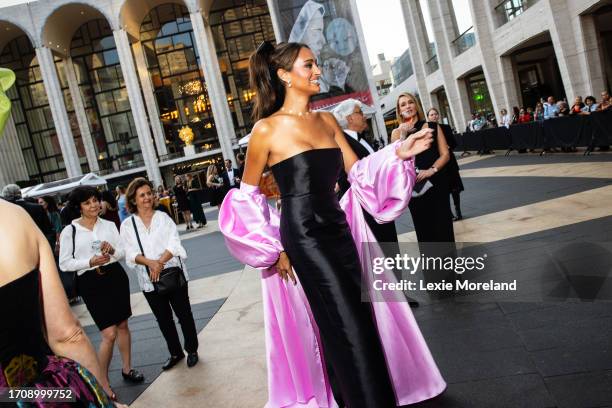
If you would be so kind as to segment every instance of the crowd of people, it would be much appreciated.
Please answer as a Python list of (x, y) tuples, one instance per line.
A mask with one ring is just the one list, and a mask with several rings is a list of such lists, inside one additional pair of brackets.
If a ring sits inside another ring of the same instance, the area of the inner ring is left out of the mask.
[[(434, 107), (425, 112), (414, 95), (402, 92), (396, 101), (397, 128), (392, 131), (389, 145), (377, 150), (362, 137), (367, 125), (360, 102), (350, 99), (337, 106), (333, 113), (309, 111), (309, 99), (320, 92), (321, 71), (311, 50), (301, 43), (262, 44), (249, 60), (249, 76), (256, 93), (253, 112), (255, 121), (248, 150), (248, 167), (244, 155), (237, 155), (238, 167), (226, 159), (221, 167), (209, 166), (204, 180), (192, 173), (177, 177), (170, 190), (139, 177), (112, 193), (85, 186), (74, 188), (64, 206), (58, 206), (52, 197), (42, 197), (36, 204), (23, 199), (18, 185), (5, 186), (2, 197), (16, 207), (0, 199), (0, 237), (14, 256), (0, 257), (0, 277), (0, 307), (18, 309), (0, 328), (10, 336), (0, 338), (0, 368), (13, 364), (20, 375), (6, 377), (0, 369), (0, 380), (13, 387), (34, 383), (40, 387), (76, 386), (78, 401), (89, 406), (107, 406), (117, 399), (107, 376), (115, 343), (121, 355), (123, 379), (138, 384), (145, 376), (133, 367), (129, 319), (132, 314), (128, 275), (121, 262), (133, 273), (166, 342), (169, 356), (162, 369), (170, 369), (186, 358), (187, 368), (197, 364), (199, 343), (188, 292), (189, 276), (185, 261), (188, 255), (180, 240), (177, 225), (162, 200), (172, 197), (188, 230), (205, 227), (207, 221), (201, 204), (206, 201), (219, 208), (219, 227), (230, 253), (244, 263), (262, 270), (269, 406), (296, 406), (308, 401), (325, 406), (384, 407), (408, 405), (436, 397), (447, 387), (410, 308), (418, 301), (363, 302), (362, 295), (373, 297), (373, 289), (363, 287), (373, 255), (382, 251), (377, 242), (399, 242), (394, 222), (407, 208), (412, 217), (421, 254), (432, 255), (430, 244), (447, 243), (446, 252), (455, 250), (454, 220), (462, 219), (459, 195), (464, 188), (452, 149), (456, 144), (449, 126), (439, 123), (440, 114)], [(97, 355), (62, 293), (58, 273), (76, 278), (76, 288), (102, 337)], [(513, 111), (516, 122), (564, 116), (567, 107), (550, 99), (539, 108)], [(266, 170), (274, 176), (281, 199), (278, 211), (271, 207), (258, 187)], [(610, 99), (602, 97), (600, 104), (588, 97), (567, 108), (568, 114), (588, 114), (594, 109), (609, 109)], [(23, 355), (33, 360), (37, 369), (27, 379)], [(63, 373), (35, 383), (43, 370)], [(503, 111), (502, 126), (510, 126), (515, 119)], [(15, 218), (21, 227), (9, 235), (8, 227)], [(476, 131), (482, 120), (477, 114), (469, 126)], [(184, 340), (182, 345), (173, 316), (177, 316)], [(451, 213), (450, 196), (455, 203), (456, 215)], [(363, 244), (376, 244), (364, 251)]]
[(542, 99), (535, 107), (514, 107), (510, 113), (506, 108), (500, 109), (500, 124), (496, 123), (495, 115), (491, 114), (483, 114), (479, 112), (474, 112), (471, 119), (468, 123), (466, 131), (478, 131), (487, 128), (502, 126), (508, 128), (512, 125), (531, 122), (540, 122), (551, 119), (568, 116), (588, 115), (594, 112), (608, 111), (612, 107), (612, 102), (608, 91), (602, 91), (599, 103), (594, 96), (588, 96), (584, 98), (578, 95), (571, 106), (566, 100), (557, 101), (554, 96), (549, 96), (546, 100)]

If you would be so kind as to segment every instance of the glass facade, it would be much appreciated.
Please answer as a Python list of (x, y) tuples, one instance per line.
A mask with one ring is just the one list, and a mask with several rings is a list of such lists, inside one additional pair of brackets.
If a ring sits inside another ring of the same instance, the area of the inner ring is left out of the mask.
[(114, 40), (113, 33), (105, 19), (96, 19), (86, 23), (78, 29), (72, 40), (71, 53), (77, 78), (96, 151), (101, 174), (142, 166), (144, 164), (136, 130)]
[(164, 130), (169, 158), (182, 154), (183, 141), (179, 137), (179, 132), (184, 126), (189, 126), (194, 134), (193, 144), (197, 151), (204, 151), (220, 147), (219, 143), (215, 123), (203, 73), (200, 67), (198, 54), (188, 10), (184, 6), (176, 4), (165, 4), (152, 9), (141, 24), (140, 37), (154, 91), (161, 120)]
[(275, 42), (275, 37), (272, 24), (267, 5), (266, 0), (256, 0), (246, 3), (242, 0), (215, 1), (209, 18), (220, 67), (237, 138), (241, 138), (250, 132), (253, 125), (251, 118), (252, 105), (251, 101), (255, 95), (249, 86), (248, 63), (249, 57), (264, 40)]
[(478, 112), (486, 116), (494, 114), (494, 110), (492, 104), (485, 77), (482, 71), (466, 77), (466, 82), (469, 98), (470, 96), (470, 106), (472, 112)]
[(12, 102), (12, 116), (14, 120), (20, 146), (22, 150), (28, 174), (31, 180), (41, 182), (55, 181), (67, 177), (57, 133), (55, 129), (39, 65), (33, 48), (27, 36), (23, 35), (8, 43), (0, 55), (0, 65), (13, 70), (16, 75), (16, 86), (11, 87), (6, 93)]

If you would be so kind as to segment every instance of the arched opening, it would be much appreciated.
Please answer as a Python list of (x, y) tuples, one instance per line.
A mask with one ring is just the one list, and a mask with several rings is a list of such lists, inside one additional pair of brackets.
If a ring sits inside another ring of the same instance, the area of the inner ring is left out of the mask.
[(184, 143), (179, 136), (180, 130), (187, 126), (193, 131), (195, 137), (193, 143), (198, 152), (219, 148), (220, 147), (204, 74), (200, 67), (200, 60), (188, 11), (184, 5), (173, 3), (166, 3), (153, 8), (145, 17), (140, 26), (140, 37), (160, 116), (166, 139), (168, 154), (181, 153)]
[[(17, 78), (15, 85), (6, 92), (12, 102), (12, 116), (28, 174), (31, 181), (45, 182), (57, 180), (67, 177), (64, 161), (47, 96), (35, 51), (29, 38), (25, 33), (14, 26), (2, 22), (3, 31), (12, 31), (11, 39), (0, 49), (0, 65), (13, 70)], [(73, 109), (69, 116), (73, 130), (74, 139), (83, 172), (88, 170), (85, 153)], [(65, 100), (70, 100), (70, 95), (64, 92)], [(67, 83), (62, 80), (62, 88)]]
[(81, 25), (76, 31), (71, 40), (70, 53), (93, 140), (100, 169), (103, 172), (121, 171), (143, 165), (143, 160), (126, 87), (121, 68), (112, 31), (106, 19), (96, 18)]
[(255, 0), (248, 2), (237, 0), (218, 0), (213, 2), (209, 16), (209, 20), (230, 109), (238, 139), (251, 131), (253, 124), (251, 119), (252, 101), (255, 94), (249, 85), (248, 64), (249, 57), (263, 40), (275, 41), (274, 31), (266, 0)]
[[(545, 32), (524, 42), (515, 48), (507, 55), (501, 58), (510, 58), (513, 66), (517, 74), (520, 90), (519, 98), (523, 106), (534, 108), (541, 98), (545, 99), (549, 96), (553, 96), (558, 100), (563, 100), (566, 96), (564, 87), (551, 37), (549, 32)], [(513, 108), (509, 106), (508, 109)]]

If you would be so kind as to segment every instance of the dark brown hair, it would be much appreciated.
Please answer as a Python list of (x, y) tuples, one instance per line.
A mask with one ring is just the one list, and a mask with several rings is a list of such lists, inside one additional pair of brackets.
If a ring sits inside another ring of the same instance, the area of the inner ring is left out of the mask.
[(269, 116), (280, 109), (284, 101), (285, 95), (285, 86), (277, 74), (277, 69), (283, 69), (290, 72), (301, 49), (309, 46), (299, 43), (280, 43), (276, 47), (270, 42), (264, 41), (250, 57), (249, 62), (249, 73), (250, 87), (256, 91), (252, 115), (252, 119), (256, 121)]
[(149, 186), (153, 193), (153, 184), (148, 180), (142, 177), (138, 177), (131, 181), (127, 187), (126, 196), (126, 204), (129, 212), (133, 214), (137, 213), (136, 199), (136, 194), (137, 190), (144, 186)]
[(101, 199), (101, 194), (95, 187), (91, 186), (77, 186), (70, 194), (68, 200), (68, 205), (76, 214), (80, 214), (81, 208), (81, 203), (88, 201), (90, 198), (95, 197), (99, 202)]

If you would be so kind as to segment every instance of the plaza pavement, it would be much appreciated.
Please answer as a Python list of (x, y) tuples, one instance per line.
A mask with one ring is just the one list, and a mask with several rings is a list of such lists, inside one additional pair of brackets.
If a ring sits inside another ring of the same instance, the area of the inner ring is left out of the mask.
[[(413, 312), (444, 377), (449, 385), (445, 393), (437, 398), (414, 406), (438, 408), (555, 407), (612, 407), (612, 302), (518, 303), (505, 302), (467, 303), (450, 300), (443, 301), (426, 300)], [(111, 367), (111, 383), (121, 401), (132, 403), (133, 407), (184, 407), (239, 408), (262, 407), (267, 400), (264, 334), (259, 272), (239, 264), (228, 253), (216, 224), (217, 209), (207, 209), (208, 228), (181, 235), (189, 255), (187, 263), (191, 277), (190, 296), (200, 340), (200, 364), (190, 370), (183, 363), (168, 372), (161, 373), (161, 365), (167, 357), (166, 347), (153, 317), (137, 287), (134, 277), (130, 275), (134, 316), (130, 320), (133, 339), (134, 366), (143, 371), (148, 378), (143, 385), (128, 385), (120, 377), (120, 358), (116, 350)], [(612, 154), (556, 154), (544, 156), (515, 154), (508, 157), (501, 155), (465, 157), (459, 161), (466, 190), (461, 195), (464, 220), (454, 224), (457, 242), (487, 242), (502, 245), (522, 245), (533, 242), (612, 242)], [(396, 223), (401, 242), (416, 242), (408, 211)], [(99, 336), (82, 304), (73, 307), (97, 347)]]

